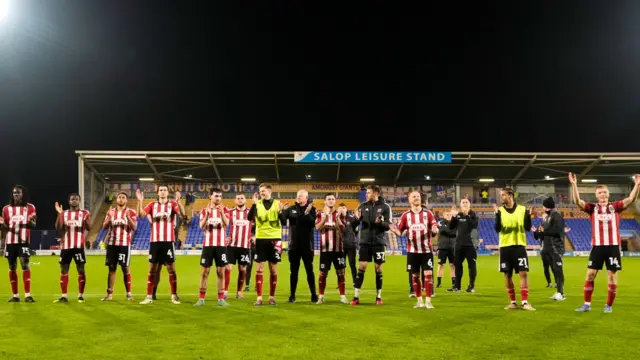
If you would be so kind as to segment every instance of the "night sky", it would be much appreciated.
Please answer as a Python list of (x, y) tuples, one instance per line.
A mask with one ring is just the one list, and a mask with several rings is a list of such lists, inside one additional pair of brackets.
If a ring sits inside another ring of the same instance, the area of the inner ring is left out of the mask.
[(640, 151), (640, 1), (608, 2), (589, 7), (589, 2), (533, 2), (499, 1), (483, 4), (424, 5), (419, 8), (391, 8), (372, 1), (366, 8), (349, 5), (313, 7), (309, 1), (277, 6), (268, 1), (177, 1), (13, 0), (9, 16), (0, 23), (0, 129), (4, 168), (0, 177), (0, 199), (6, 204), (13, 183), (27, 184), (40, 214), (39, 228), (53, 227), (54, 202), (77, 190), (77, 149), (108, 150), (321, 150), (325, 149), (483, 151)]

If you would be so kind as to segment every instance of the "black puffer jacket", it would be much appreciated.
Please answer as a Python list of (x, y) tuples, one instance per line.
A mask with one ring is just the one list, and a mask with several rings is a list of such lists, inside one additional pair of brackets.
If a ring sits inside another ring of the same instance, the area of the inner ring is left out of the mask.
[(546, 214), (548, 215), (542, 224), (543, 231), (536, 230), (534, 233), (534, 238), (542, 242), (542, 252), (554, 252), (561, 255), (564, 254), (564, 238), (565, 234), (564, 229), (564, 220), (561, 214), (554, 210), (552, 210)]
[(449, 229), (449, 222), (445, 219), (441, 219), (438, 225), (439, 232), (438, 241), (438, 250), (442, 250), (446, 249), (450, 250), (454, 250), (455, 246), (456, 238), (456, 230)]
[[(360, 233), (359, 246), (385, 246), (385, 234), (389, 229), (392, 213), (391, 208), (381, 196), (377, 201), (373, 203), (368, 201), (359, 205), (361, 215), (360, 219), (354, 219), (354, 226), (362, 225)], [(381, 218), (380, 222), (376, 224), (376, 218)]]

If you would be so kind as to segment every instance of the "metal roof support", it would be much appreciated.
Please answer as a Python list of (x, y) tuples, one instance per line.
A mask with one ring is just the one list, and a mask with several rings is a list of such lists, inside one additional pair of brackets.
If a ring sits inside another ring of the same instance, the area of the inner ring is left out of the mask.
[(277, 154), (274, 154), (274, 158), (275, 166), (277, 181), (279, 182), (280, 180), (278, 164), (277, 158)]
[(464, 164), (459, 171), (456, 176), (454, 180), (454, 183), (457, 183), (459, 180), (463, 172), (469, 164), (471, 160), (472, 155), (470, 154), (469, 154)]
[(585, 175), (595, 167), (603, 158), (603, 156), (600, 156), (599, 158), (595, 160), (586, 168), (578, 175), (583, 176)]
[(337, 168), (336, 181), (337, 182), (339, 181), (340, 169), (340, 164), (342, 163), (338, 162)]
[(514, 184), (526, 171), (526, 170), (530, 168), (536, 160), (537, 156), (538, 155), (534, 155), (531, 159), (516, 175), (511, 181), (511, 184)]
[(394, 182), (394, 187), (395, 187), (397, 183), (399, 178), (404, 165), (404, 163), (402, 163), (398, 169)]
[(223, 182), (219, 171), (217, 167), (214, 159), (212, 154), (209, 154), (211, 163), (214, 171), (216, 175), (219, 182), (221, 183)]
[(151, 161), (148, 156), (145, 156), (145, 158), (148, 164), (151, 168), (157, 178), (161, 181), (163, 181), (163, 177), (162, 176), (158, 171), (154, 164)]

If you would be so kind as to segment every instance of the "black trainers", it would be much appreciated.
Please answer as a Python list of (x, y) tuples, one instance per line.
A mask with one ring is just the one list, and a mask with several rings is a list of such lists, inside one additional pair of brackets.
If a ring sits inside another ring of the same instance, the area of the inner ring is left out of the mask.
[(293, 295), (289, 297), (288, 302), (289, 303), (295, 303), (296, 301), (296, 297)]
[(448, 292), (458, 292), (461, 290), (459, 289), (458, 289), (454, 287), (450, 289), (445, 290)]
[(25, 297), (25, 302), (30, 303), (35, 303), (35, 301), (32, 296), (27, 296), (29, 297)]
[(250, 290), (249, 286), (247, 286), (244, 288), (244, 292), (249, 292)]
[(14, 297), (10, 298), (11, 299), (7, 301), (9, 302), (20, 302), (20, 298), (18, 297)]
[(59, 299), (54, 301), (54, 303), (68, 303), (68, 301), (67, 297), (60, 297)]
[(441, 288), (441, 284), (437, 284), (436, 287), (437, 288)]
[(313, 294), (311, 297), (311, 302), (315, 304), (317, 301), (318, 303), (318, 296), (317, 294)]
[(466, 290), (467, 293), (474, 293), (475, 291), (474, 287), (470, 286), (468, 286), (468, 288)]

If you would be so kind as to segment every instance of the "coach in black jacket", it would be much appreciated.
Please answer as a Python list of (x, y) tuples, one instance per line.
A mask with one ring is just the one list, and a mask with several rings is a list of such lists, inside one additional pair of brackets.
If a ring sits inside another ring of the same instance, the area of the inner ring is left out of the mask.
[(381, 300), (382, 282), (382, 272), (386, 254), (385, 243), (385, 233), (389, 230), (389, 226), (391, 222), (391, 207), (387, 204), (381, 196), (381, 191), (379, 186), (375, 185), (368, 185), (366, 194), (367, 201), (359, 205), (354, 212), (354, 222), (353, 226), (361, 225), (359, 244), (359, 267), (356, 279), (354, 299), (351, 304), (356, 306), (359, 302), (359, 296), (366, 269), (369, 262), (375, 262), (376, 280), (376, 302), (382, 304)]
[(311, 294), (311, 300), (314, 304), (318, 300), (316, 292), (315, 281), (315, 277), (313, 268), (314, 250), (314, 237), (316, 214), (316, 210), (312, 203), (308, 202), (308, 192), (305, 190), (300, 190), (297, 194), (296, 204), (283, 211), (283, 218), (287, 219), (289, 223), (289, 235), (288, 256), (290, 264), (290, 293), (289, 302), (293, 304), (296, 300), (296, 293), (298, 281), (298, 276), (301, 259), (304, 264), (308, 284)]
[(453, 207), (451, 221), (449, 225), (449, 229), (457, 229), (457, 236), (455, 246), (455, 269), (456, 285), (447, 291), (461, 291), (461, 280), (463, 273), (463, 261), (466, 259), (468, 265), (470, 281), (466, 292), (475, 292), (475, 281), (477, 273), (476, 261), (477, 257), (476, 247), (472, 239), (471, 234), (472, 230), (478, 228), (478, 219), (475, 213), (470, 208), (470, 203), (468, 199), (462, 199), (460, 205), (460, 213)]
[(564, 285), (563, 262), (562, 256), (564, 253), (564, 220), (561, 214), (555, 210), (555, 201), (550, 197), (543, 201), (543, 205), (545, 214), (543, 222), (536, 230), (533, 226), (531, 230), (534, 231), (534, 237), (542, 242), (541, 258), (542, 257), (545, 274), (549, 287), (550, 283), (549, 267), (550, 265), (557, 283), (557, 292), (550, 298), (554, 300), (564, 300), (564, 293), (563, 289)]

